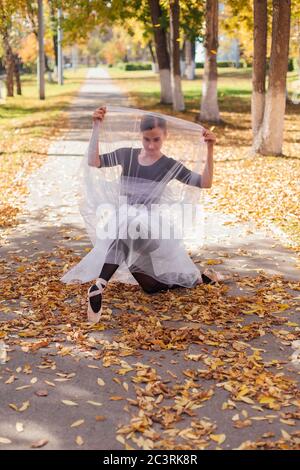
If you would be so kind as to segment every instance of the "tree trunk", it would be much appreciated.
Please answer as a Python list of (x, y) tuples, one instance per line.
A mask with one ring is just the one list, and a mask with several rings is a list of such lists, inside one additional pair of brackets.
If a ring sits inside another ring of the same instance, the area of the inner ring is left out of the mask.
[(265, 102), (265, 107), (263, 121), (258, 135), (257, 142), (256, 151), (263, 155), (282, 155), (284, 118), (286, 102), (286, 77), (288, 66), (288, 57), (290, 30), (291, 0), (273, 0), (272, 42), (271, 50), (269, 80), (269, 84)]
[(265, 102), (266, 63), (267, 43), (267, 0), (254, 0), (254, 52), (253, 61), (252, 84), (251, 119), (252, 117), (253, 146), (255, 149), (256, 145), (256, 141), (260, 127), (263, 121)]
[(6, 80), (7, 96), (9, 97), (13, 97), (14, 95), (14, 64), (13, 55), (11, 47), (9, 43), (8, 32), (5, 32), (3, 36), (3, 40), (5, 56), (5, 64)]
[(185, 44), (185, 59), (186, 65), (185, 74), (187, 79), (192, 81), (195, 77), (195, 55), (194, 51), (195, 49), (194, 40), (193, 43), (190, 39), (186, 39)]
[(154, 73), (158, 73), (159, 70), (156, 56), (154, 50), (153, 51), (152, 41), (149, 41), (148, 46), (152, 61), (152, 69)]
[(17, 92), (18, 95), (22, 95), (21, 81), (20, 77), (19, 64), (19, 60), (17, 55), (15, 55), (13, 56), (14, 66), (14, 74), (16, 82)]
[(218, 0), (207, 0), (206, 5), (206, 23), (205, 52), (205, 61), (203, 82), (202, 91), (202, 95), (200, 115), (201, 120), (216, 122), (220, 122), (217, 92), (217, 62), (218, 36)]
[(180, 60), (179, 32), (179, 23), (180, 13), (179, 0), (170, 0), (170, 38), (171, 60), (171, 83), (172, 87), (173, 107), (174, 111), (183, 111), (185, 108), (184, 99), (181, 87)]
[(149, 4), (151, 15), (152, 22), (154, 30), (154, 36), (156, 53), (159, 70), (160, 80), (161, 95), (160, 102), (164, 104), (171, 104), (172, 102), (171, 84), (170, 63), (170, 59), (167, 46), (167, 39), (165, 31), (160, 24), (160, 20), (162, 15), (162, 11), (160, 7), (159, 0), (149, 0)]
[(45, 70), (45, 66), (44, 57), (45, 59), (44, 50), (44, 29), (43, 6), (43, 0), (38, 0), (38, 77), (39, 97), (40, 101), (45, 99), (45, 79), (44, 74)]

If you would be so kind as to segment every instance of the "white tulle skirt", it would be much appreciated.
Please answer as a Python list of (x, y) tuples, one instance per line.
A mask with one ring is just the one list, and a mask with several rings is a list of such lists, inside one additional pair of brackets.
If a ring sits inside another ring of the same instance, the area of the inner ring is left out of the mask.
[[(187, 252), (182, 239), (176, 237), (176, 226), (171, 220), (166, 221), (166, 212), (163, 217), (164, 229), (164, 235), (168, 238), (156, 237), (161, 231), (162, 216), (153, 217), (153, 207), (150, 218), (150, 211), (145, 207), (135, 207), (135, 214), (131, 215), (126, 211), (118, 210), (118, 223), (117, 227), (115, 218), (110, 218), (108, 222), (100, 225), (95, 245), (87, 255), (60, 279), (65, 283), (85, 283), (98, 278), (105, 263), (120, 265), (112, 279), (120, 282), (137, 284), (131, 273), (143, 273), (165, 284), (171, 285), (175, 284), (185, 287), (192, 287), (196, 285), (200, 274), (198, 269)], [(107, 237), (107, 230), (109, 226), (113, 226), (119, 236), (115, 238)]]

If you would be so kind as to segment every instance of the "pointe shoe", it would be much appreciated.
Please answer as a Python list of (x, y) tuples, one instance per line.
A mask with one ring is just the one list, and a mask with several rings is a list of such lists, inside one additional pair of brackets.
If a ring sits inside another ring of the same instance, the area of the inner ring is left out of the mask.
[[(97, 278), (94, 284), (88, 290), (88, 302), (87, 317), (89, 322), (92, 323), (96, 323), (100, 320), (102, 312), (102, 294), (105, 287), (107, 283), (107, 281), (101, 278)], [(101, 296), (100, 303), (100, 307), (98, 311), (93, 310), (91, 305), (90, 298), (96, 296), (96, 295), (100, 295)], [(92, 287), (93, 287), (97, 285), (97, 289), (91, 291)]]
[(203, 283), (208, 284), (215, 284), (226, 279), (226, 277), (210, 268), (211, 269), (207, 269), (202, 273), (202, 277)]

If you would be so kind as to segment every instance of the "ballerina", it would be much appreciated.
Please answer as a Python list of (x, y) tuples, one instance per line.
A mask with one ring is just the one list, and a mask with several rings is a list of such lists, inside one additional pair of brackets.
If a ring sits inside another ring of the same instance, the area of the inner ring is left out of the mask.
[[(120, 147), (112, 152), (99, 155), (99, 129), (105, 118), (106, 112), (106, 107), (102, 106), (93, 113), (93, 131), (88, 150), (88, 166), (100, 169), (118, 165), (122, 166), (121, 185), (121, 193), (129, 195), (129, 204), (142, 204), (147, 207), (154, 202), (158, 202), (167, 184), (174, 179), (191, 186), (202, 188), (211, 188), (213, 178), (213, 149), (216, 139), (214, 134), (208, 130), (203, 130), (203, 138), (208, 151), (206, 164), (203, 173), (199, 174), (190, 170), (181, 163), (163, 154), (161, 150), (167, 135), (167, 123), (165, 119), (156, 115), (148, 114), (143, 115), (140, 121), (140, 129), (143, 148), (134, 148)], [(149, 239), (133, 239), (128, 236), (122, 239), (118, 238), (110, 242), (100, 273), (93, 284), (88, 290), (88, 320), (94, 323), (100, 320), (102, 309), (102, 295), (107, 284), (122, 263), (126, 264), (131, 274), (145, 292), (151, 294), (180, 287), (193, 287), (200, 283), (207, 283), (214, 284), (223, 277), (209, 268), (201, 274), (186, 252), (180, 252), (183, 263), (183, 272), (172, 276), (158, 275), (150, 255), (159, 251), (162, 245), (166, 246), (165, 241)], [(147, 181), (150, 185), (151, 197), (146, 190), (141, 196), (139, 186), (132, 181)], [(178, 251), (183, 250), (178, 244), (173, 246), (173, 251), (178, 257)], [(169, 278), (176, 279), (178, 282), (166, 282)], [(130, 256), (133, 251), (136, 257)], [(172, 249), (170, 254), (172, 258)]]
[[(142, 119), (140, 129), (142, 134), (143, 148), (135, 151), (130, 160), (131, 149), (121, 148), (112, 155), (107, 154), (98, 156), (98, 143), (89, 149), (88, 156), (90, 166), (94, 166), (99, 168), (116, 164), (122, 165), (123, 173), (137, 174), (137, 166), (140, 166), (141, 177), (156, 181), (166, 173), (174, 177), (184, 183), (203, 188), (211, 188), (213, 176), (213, 146), (216, 140), (214, 134), (207, 130), (203, 131), (203, 137), (208, 146), (208, 155), (207, 164), (203, 174), (199, 175), (189, 170), (182, 165), (178, 172), (178, 164), (162, 154), (161, 150), (166, 133), (166, 120), (146, 114)], [(98, 278), (88, 291), (88, 320), (96, 323), (101, 318), (102, 293), (108, 282), (123, 261), (128, 258), (128, 246), (124, 242), (120, 247), (120, 243), (112, 242), (104, 264)], [(133, 276), (145, 292), (150, 294), (182, 286), (176, 284), (166, 284), (155, 279), (152, 272), (139, 272), (132, 263), (129, 269)], [(93, 113), (93, 122), (103, 122), (106, 112), (106, 107), (100, 107)], [(200, 282), (213, 283), (217, 281), (216, 277), (211, 277), (211, 272), (205, 272), (196, 280), (195, 285)], [(141, 257), (146, 257), (149, 246), (146, 241), (143, 248), (141, 244)], [(126, 159), (131, 162), (130, 169), (126, 167)], [(170, 173), (172, 165), (177, 169)], [(114, 262), (110, 263), (112, 256)]]

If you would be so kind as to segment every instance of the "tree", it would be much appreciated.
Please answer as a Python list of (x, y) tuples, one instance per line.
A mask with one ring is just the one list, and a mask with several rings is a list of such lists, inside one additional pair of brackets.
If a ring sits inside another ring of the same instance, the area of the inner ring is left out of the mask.
[(253, 0), (226, 0), (221, 13), (220, 11), (220, 32), (230, 39), (234, 38), (239, 42), (240, 58), (247, 63), (251, 63), (253, 58), (253, 15), (252, 6)]
[(252, 120), (253, 142), (255, 142), (262, 124), (263, 120), (265, 104), (265, 95), (266, 67), (267, 63), (266, 59), (267, 49), (267, 25), (268, 21), (267, 0), (254, 0), (253, 10), (254, 16), (254, 47), (253, 60), (252, 87), (251, 116)]
[(14, 72), (15, 68), (13, 52), (11, 42), (10, 34), (12, 26), (12, 16), (15, 12), (15, 8), (9, 1), (5, 0), (0, 0), (0, 34), (2, 38), (4, 53), (4, 63), (6, 75), (6, 80), (7, 96), (11, 97), (14, 96)]
[[(283, 136), (284, 118), (286, 102), (286, 79), (288, 64), (288, 58), (290, 29), (291, 7), (291, 0), (273, 0), (272, 40), (269, 73), (269, 79), (268, 90), (266, 95), (262, 121), (253, 142), (253, 147), (255, 151), (263, 155), (282, 155), (282, 150)], [(257, 48), (256, 50), (257, 55), (261, 53)]]
[(181, 87), (180, 64), (180, 47), (179, 43), (180, 39), (179, 34), (180, 8), (179, 4), (179, 0), (170, 0), (170, 39), (171, 61), (171, 79), (172, 93), (173, 107), (174, 111), (183, 111), (185, 108), (184, 99)]
[(43, 0), (38, 0), (38, 41), (39, 45), (38, 52), (38, 78), (39, 94), (39, 98), (43, 101), (45, 98), (45, 82), (44, 77), (45, 67), (44, 44), (44, 29), (43, 6)]
[(170, 62), (170, 58), (167, 45), (166, 24), (162, 9), (159, 0), (149, 0), (149, 4), (151, 17), (153, 28), (154, 41), (155, 45), (157, 59), (159, 70), (159, 74), (161, 91), (160, 102), (164, 104), (172, 103), (171, 78)]
[(205, 0), (191, 0), (188, 2), (180, 1), (180, 7), (181, 19), (180, 24), (184, 41), (184, 49), (185, 69), (184, 73), (187, 79), (191, 80), (195, 78), (195, 63), (196, 41), (202, 41), (204, 35), (203, 22), (205, 11)]
[(206, 5), (206, 26), (204, 48), (205, 46), (205, 61), (203, 82), (202, 91), (202, 96), (200, 114), (200, 120), (219, 122), (220, 120), (217, 93), (217, 61), (216, 61), (218, 45), (218, 0), (207, 0)]

